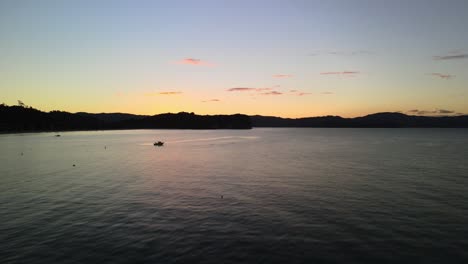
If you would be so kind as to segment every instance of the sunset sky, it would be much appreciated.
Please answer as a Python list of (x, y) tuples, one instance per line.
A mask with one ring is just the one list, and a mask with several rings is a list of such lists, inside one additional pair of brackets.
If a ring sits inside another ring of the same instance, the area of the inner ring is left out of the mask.
[(75, 112), (125, 112), (139, 114), (151, 114), (186, 111), (201, 114), (227, 114), (240, 113), (297, 117), (331, 115), (350, 117), (385, 111), (399, 111), (409, 114), (450, 115), (468, 112), (468, 0), (344, 0), (340, 1), (288, 0), (248, 0), (124, 1), (40, 1), (0, 0), (0, 103), (16, 104), (18, 99), (26, 104), (45, 111), (60, 110)]

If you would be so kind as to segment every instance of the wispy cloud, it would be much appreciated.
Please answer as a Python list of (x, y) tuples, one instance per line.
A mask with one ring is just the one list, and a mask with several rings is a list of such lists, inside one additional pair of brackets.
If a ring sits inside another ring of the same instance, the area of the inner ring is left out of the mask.
[(262, 95), (280, 95), (284, 94), (281, 92), (275, 91), (271, 91), (269, 92), (259, 93)]
[(199, 66), (213, 66), (214, 64), (204, 61), (200, 60), (202, 59), (190, 58), (186, 58), (176, 62), (178, 64), (190, 65)]
[(271, 77), (278, 78), (291, 78), (294, 76), (290, 74), (276, 74)]
[(227, 89), (227, 91), (232, 92), (242, 92), (251, 91), (255, 91), (257, 88), (240, 87), (239, 87), (234, 87), (236, 88), (231, 88)]
[(468, 54), (464, 53), (460, 53), (460, 54), (447, 55), (439, 56), (433, 56), (433, 59), (436, 60), (453, 60), (464, 59), (468, 59)]
[(202, 63), (200, 59), (188, 58), (184, 59), (181, 61), (185, 64), (187, 64), (200, 65)]
[(455, 77), (455, 75), (446, 74), (438, 73), (432, 73), (428, 74), (430, 75), (441, 78), (441, 79), (445, 79), (447, 80)]
[(258, 92), (263, 91), (268, 91), (273, 89), (271, 88), (258, 88), (242, 87), (234, 87), (236, 88), (231, 88), (227, 89), (227, 91), (232, 92), (243, 92), (254, 91)]
[(249, 93), (251, 96), (262, 95), (266, 95), (264, 96), (271, 95), (283, 95), (283, 93), (275, 90), (272, 89), (274, 88), (262, 88), (242, 87), (234, 87), (236, 88), (231, 88), (226, 90), (226, 91), (231, 92), (251, 92)]
[(291, 95), (298, 96), (302, 96), (311, 95), (312, 93), (293, 89), (285, 92), (279, 91), (277, 89), (269, 88), (263, 88), (243, 87), (233, 87), (235, 88), (230, 88), (225, 91), (232, 92), (248, 92), (248, 94), (252, 96), (263, 95), (267, 96), (270, 95), (284, 95), (285, 93)]
[(322, 92), (321, 94), (326, 95), (330, 95), (334, 94), (334, 92), (324, 91), (326, 92)]
[(180, 91), (164, 91), (162, 92), (155, 92), (147, 93), (143, 94), (146, 96), (150, 96), (167, 95), (175, 95), (182, 94), (182, 92)]
[(352, 50), (350, 51), (332, 51), (328, 52), (329, 54), (334, 55), (344, 55), (349, 56), (364, 55), (372, 53), (370, 51), (362, 50)]
[(173, 95), (182, 94), (182, 92), (178, 91), (166, 91), (164, 92), (159, 92), (160, 95)]
[(201, 101), (204, 103), (213, 102), (219, 102), (222, 100), (218, 99), (211, 99), (207, 100), (205, 100)]
[(324, 75), (356, 75), (361, 73), (358, 71), (342, 71), (340, 72), (322, 72), (319, 74)]
[(303, 96), (310, 95), (313, 93), (298, 91), (300, 90), (289, 90), (290, 93), (297, 96)]
[(308, 54), (308, 56), (327, 55), (346, 56), (350, 56), (367, 55), (372, 53), (372, 52), (365, 50), (318, 50), (314, 52)]
[(270, 88), (257, 88), (256, 91), (260, 91), (258, 92), (263, 91), (269, 91), (274, 89)]
[(432, 111), (424, 110), (412, 109), (414, 110), (409, 110), (408, 113), (418, 115), (422, 115), (435, 114), (438, 112), (436, 111)]
[(451, 115), (456, 113), (455, 111), (451, 110), (444, 109), (428, 110), (423, 110), (413, 109), (406, 112), (410, 114), (421, 115)]
[(455, 111), (442, 109), (439, 109), (438, 112), (440, 114), (451, 114), (455, 113)]

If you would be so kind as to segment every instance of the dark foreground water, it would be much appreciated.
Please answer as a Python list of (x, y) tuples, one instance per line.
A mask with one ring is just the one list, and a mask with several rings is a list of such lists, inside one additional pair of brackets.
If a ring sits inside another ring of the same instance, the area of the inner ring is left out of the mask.
[[(468, 130), (462, 129), (255, 129), (243, 131), (200, 131), (156, 130), (61, 133), (61, 138), (51, 133), (0, 135), (0, 263), (410, 263), (468, 263)], [(158, 148), (151, 144), (158, 140), (166, 141), (166, 146)]]

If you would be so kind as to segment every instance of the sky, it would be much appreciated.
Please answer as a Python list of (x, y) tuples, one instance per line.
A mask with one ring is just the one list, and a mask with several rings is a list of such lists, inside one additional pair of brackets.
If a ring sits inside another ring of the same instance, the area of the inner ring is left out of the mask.
[(0, 102), (12, 105), (21, 100), (27, 105), (46, 111), (59, 110), (74, 112), (122, 112), (138, 114), (153, 114), (185, 111), (200, 114), (232, 114), (237, 113), (297, 117), (332, 115), (351, 117), (386, 111), (423, 115), (454, 115), (468, 113), (468, 0), (330, 0), (326, 1), (304, 0), (177, 0), (167, 1), (149, 0), (107, 1), (41, 0), (0, 0)]

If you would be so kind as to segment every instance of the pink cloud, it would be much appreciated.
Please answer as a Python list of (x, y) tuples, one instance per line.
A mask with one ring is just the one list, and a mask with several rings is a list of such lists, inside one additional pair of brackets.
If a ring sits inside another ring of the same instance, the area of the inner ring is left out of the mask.
[(183, 59), (182, 62), (185, 64), (190, 64), (197, 65), (201, 64), (201, 60), (199, 59), (189, 58), (185, 58), (187, 59)]
[(301, 92), (296, 95), (300, 96), (310, 95), (313, 93)]
[(456, 76), (454, 75), (447, 74), (435, 73), (431, 73), (430, 75), (441, 78), (441, 79), (445, 79), (447, 80), (452, 78)]
[(257, 88), (256, 91), (267, 91), (272, 90), (272, 88)]
[(271, 77), (278, 78), (292, 78), (293, 76), (294, 75), (286, 74), (276, 74)]
[(340, 72), (322, 72), (319, 74), (324, 75), (338, 75), (342, 73)]
[(188, 65), (201, 66), (213, 66), (213, 64), (211, 63), (205, 62), (207, 61), (203, 61), (200, 59), (190, 58), (186, 58), (181, 60), (175, 63), (180, 64)]

